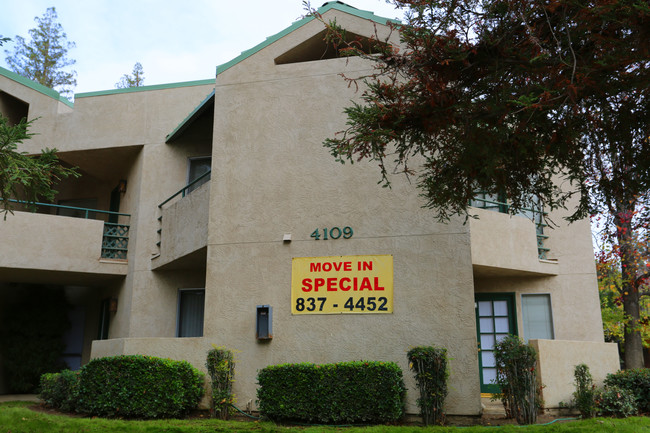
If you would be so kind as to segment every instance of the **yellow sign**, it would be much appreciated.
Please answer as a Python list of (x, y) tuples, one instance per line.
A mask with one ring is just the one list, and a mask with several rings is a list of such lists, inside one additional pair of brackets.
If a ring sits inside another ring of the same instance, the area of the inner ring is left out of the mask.
[(292, 258), (292, 277), (291, 298), (293, 314), (393, 313), (393, 255), (373, 255), (371, 256), (341, 256)]

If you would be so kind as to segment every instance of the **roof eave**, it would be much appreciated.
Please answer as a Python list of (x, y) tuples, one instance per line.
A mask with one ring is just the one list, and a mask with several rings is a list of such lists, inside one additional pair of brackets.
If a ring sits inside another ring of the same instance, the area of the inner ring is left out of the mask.
[(179, 138), (183, 133), (186, 130), (206, 111), (212, 106), (214, 105), (215, 99), (215, 92), (214, 89), (175, 129), (169, 134), (166, 136), (165, 143), (169, 144), (171, 142)]
[[(292, 23), (289, 27), (280, 32), (265, 39), (266, 40), (247, 50), (243, 51), (240, 55), (229, 61), (216, 67), (216, 72), (217, 76), (221, 73), (225, 71), (280, 39), (290, 33), (305, 25), (316, 18), (312, 14)], [(399, 21), (379, 16), (370, 11), (361, 10), (340, 2), (332, 1), (325, 4), (317, 10), (318, 14), (322, 15), (332, 9), (335, 9), (365, 19), (370, 20), (379, 24), (384, 25), (391, 23), (399, 24)]]

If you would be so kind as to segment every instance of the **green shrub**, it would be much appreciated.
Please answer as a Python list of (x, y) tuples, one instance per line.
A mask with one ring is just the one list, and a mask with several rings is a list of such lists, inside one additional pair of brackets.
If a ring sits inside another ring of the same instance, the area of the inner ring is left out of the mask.
[(211, 407), (213, 414), (217, 414), (220, 419), (227, 420), (230, 414), (231, 406), (234, 402), (234, 396), (232, 392), (232, 384), (234, 380), (234, 367), (235, 365), (233, 353), (231, 351), (221, 347), (216, 347), (208, 352), (206, 363), (206, 368), (211, 379), (212, 401)]
[(639, 411), (646, 414), (650, 413), (650, 369), (644, 368), (642, 369), (633, 369), (623, 370), (616, 373), (607, 375), (604, 382), (606, 386), (616, 386), (629, 391), (635, 396), (636, 401)]
[(604, 389), (596, 398), (599, 414), (605, 416), (611, 416), (619, 418), (624, 418), (637, 414), (637, 407), (634, 395), (629, 390), (620, 388), (615, 386), (609, 386)]
[(518, 424), (535, 424), (539, 403), (539, 388), (536, 381), (536, 370), (537, 358), (535, 349), (523, 342), (518, 336), (509, 335), (496, 344), (494, 353), (497, 369), (497, 383), (501, 390), (501, 395), (507, 412), (517, 420)]
[(437, 424), (440, 425), (444, 424), (445, 416), (443, 409), (444, 401), (448, 393), (448, 387), (447, 382), (449, 375), (448, 367), (447, 350), (443, 348), (421, 346), (411, 349), (407, 354), (410, 369), (415, 372), (415, 379), (419, 389), (420, 395), (417, 401), (421, 411), (421, 415), (425, 425)]
[(575, 406), (580, 412), (583, 418), (591, 418), (595, 416), (596, 412), (596, 401), (595, 403), (596, 391), (592, 377), (590, 373), (589, 368), (586, 364), (580, 364), (575, 366), (574, 373), (576, 391), (573, 393)]
[(66, 412), (75, 412), (79, 381), (79, 373), (69, 370), (65, 370), (59, 373), (47, 373), (42, 375), (40, 381), (40, 386), (41, 390), (40, 397), (47, 405)]
[(82, 368), (79, 379), (78, 404), (77, 409), (81, 412), (98, 416), (133, 418), (158, 418), (181, 417), (197, 406), (204, 392), (203, 384), (204, 380), (203, 374), (186, 362), (139, 355), (125, 355), (94, 359)]
[(393, 362), (356, 361), (333, 364), (314, 365), (310, 363), (288, 364), (269, 366), (259, 371), (258, 376), (259, 387), (257, 394), (261, 414), (274, 421), (296, 421), (314, 423), (379, 423), (397, 421), (403, 414), (405, 391), (401, 369)]

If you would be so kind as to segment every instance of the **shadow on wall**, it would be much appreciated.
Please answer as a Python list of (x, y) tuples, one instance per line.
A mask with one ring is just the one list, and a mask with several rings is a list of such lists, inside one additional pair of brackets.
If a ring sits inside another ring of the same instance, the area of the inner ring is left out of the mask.
[(86, 311), (89, 289), (82, 287), (67, 287), (55, 285), (48, 285), (13, 283), (0, 283), (0, 394), (25, 394), (34, 393), (39, 383), (41, 374), (48, 372), (57, 372), (66, 368), (77, 369), (81, 366), (86, 320)]

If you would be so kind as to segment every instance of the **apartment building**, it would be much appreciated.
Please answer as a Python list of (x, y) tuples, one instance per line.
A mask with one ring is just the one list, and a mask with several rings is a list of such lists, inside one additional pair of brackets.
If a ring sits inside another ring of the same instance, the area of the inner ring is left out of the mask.
[[(378, 187), (379, 173), (373, 163), (339, 164), (321, 144), (345, 126), (343, 108), (360, 95), (340, 77), (367, 74), (372, 66), (359, 58), (337, 58), (323, 43), (324, 24), (307, 17), (217, 68), (216, 79), (77, 94), (73, 104), (53, 91), (0, 68), (0, 110), (8, 119), (35, 118), (32, 131), (38, 133), (20, 147), (31, 154), (55, 146), (63, 163), (78, 167), (81, 177), (61, 181), (55, 203), (17, 211), (0, 222), (0, 314), (20, 302), (30, 302), (35, 289), (61, 288), (69, 302), (72, 327), (65, 339), (67, 365), (76, 369), (93, 357), (137, 353), (188, 360), (202, 370), (207, 352), (214, 344), (237, 351), (235, 393), (240, 406), (255, 409), (257, 371), (267, 365), (289, 362), (327, 363), (362, 359), (396, 361), (403, 369), (408, 390), (407, 412), (416, 413), (417, 389), (408, 368), (406, 352), (416, 344), (447, 347), (451, 360), (450, 393), (446, 402), (448, 414), (475, 415), (481, 412), (480, 394), (494, 392), (494, 342), (511, 332), (520, 335), (538, 349), (545, 402), (551, 408), (571, 398), (574, 364), (588, 362), (596, 379), (618, 368), (617, 346), (604, 343), (589, 222), (581, 221), (551, 229), (543, 226), (536, 213), (510, 217), (499, 199), (479, 194), (472, 204), (478, 219), (437, 222), (407, 179), (396, 175), (391, 189)], [(380, 16), (332, 1), (319, 9), (326, 20), (335, 19), (354, 36), (399, 38)], [(7, 392), (4, 383), (0, 347), (0, 392)], [(551, 219), (563, 222), (558, 212)]]

